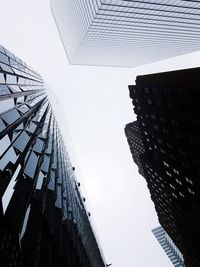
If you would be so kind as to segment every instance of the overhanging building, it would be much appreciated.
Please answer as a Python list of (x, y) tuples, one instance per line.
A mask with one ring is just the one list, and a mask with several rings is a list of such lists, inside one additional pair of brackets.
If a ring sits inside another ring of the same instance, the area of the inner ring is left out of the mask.
[(51, 0), (51, 7), (61, 38), (71, 64), (79, 64), (94, 65), (132, 67), (192, 52), (199, 50), (200, 40), (200, 1), (170, 0), (164, 0), (160, 1), (156, 0), (134, 0), (130, 1), (126, 0)]
[(103, 267), (105, 264), (90, 223), (89, 215), (86, 210), (76, 182), (74, 168), (71, 163), (55, 118), (45, 89), (45, 85), (40, 75), (18, 58), (0, 45), (0, 266), (5, 267), (9, 266), (16, 267), (38, 266), (61, 267)]
[(152, 232), (167, 255), (171, 261), (173, 265), (173, 266), (178, 267), (185, 267), (185, 266), (182, 254), (181, 253), (175, 245), (172, 240), (166, 232), (161, 226), (158, 227), (152, 230)]
[[(130, 92), (130, 96), (133, 100), (134, 110), (137, 117), (137, 125), (140, 129), (140, 137), (142, 141), (144, 152), (139, 155), (139, 162), (148, 186), (161, 225), (173, 241), (182, 254), (187, 267), (195, 267), (200, 266), (200, 231), (199, 227), (200, 217), (200, 137), (200, 68), (191, 69), (139, 76), (136, 78), (136, 85), (129, 87)], [(131, 143), (129, 142), (132, 151), (134, 151), (135, 140)], [(139, 137), (133, 130), (131, 135)]]

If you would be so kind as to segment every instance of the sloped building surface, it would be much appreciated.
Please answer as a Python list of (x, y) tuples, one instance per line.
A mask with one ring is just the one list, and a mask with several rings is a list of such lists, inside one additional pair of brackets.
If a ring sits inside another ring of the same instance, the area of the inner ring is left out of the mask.
[(9, 266), (16, 267), (46, 266), (99, 267), (105, 266), (104, 262), (91, 226), (88, 214), (84, 206), (78, 187), (75, 176), (74, 168), (71, 163), (60, 132), (46, 91), (46, 87), (41, 76), (21, 60), (0, 45), (0, 266), (5, 267)]

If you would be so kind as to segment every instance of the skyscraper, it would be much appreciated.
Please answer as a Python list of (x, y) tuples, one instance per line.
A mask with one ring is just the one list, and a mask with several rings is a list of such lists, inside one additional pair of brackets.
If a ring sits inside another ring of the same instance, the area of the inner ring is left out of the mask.
[(51, 6), (61, 38), (71, 64), (77, 64), (132, 67), (199, 50), (200, 38), (200, 1), (180, 1), (166, 0), (159, 1), (155, 0), (135, 0), (131, 1), (125, 0), (87, 0), (83, 1), (77, 0), (51, 0)]
[[(191, 69), (139, 76), (137, 77), (135, 86), (129, 86), (130, 96), (133, 100), (134, 110), (137, 116), (137, 125), (140, 129), (142, 143), (145, 151), (139, 156), (140, 164), (150, 192), (161, 225), (176, 245), (183, 255), (186, 267), (195, 267), (200, 266), (200, 232), (199, 228), (200, 216), (200, 171), (199, 167), (200, 159), (200, 122), (199, 118), (200, 114), (200, 68)], [(131, 134), (135, 135), (134, 130)], [(132, 150), (132, 145), (129, 141)]]
[(0, 265), (18, 267), (60, 266), (85, 267), (105, 267), (104, 261), (91, 226), (89, 216), (84, 206), (84, 200), (81, 196), (75, 176), (75, 169), (71, 163), (49, 101), (46, 91), (46, 86), (40, 75), (21, 60), (0, 45)]
[(169, 236), (161, 226), (158, 227), (152, 230), (152, 232), (158, 241), (169, 258), (175, 267), (185, 267), (185, 266), (182, 254), (180, 252), (173, 242)]
[(131, 152), (134, 161), (138, 166), (139, 173), (144, 177), (143, 166), (140, 158), (141, 154), (145, 152), (145, 149), (142, 138), (142, 134), (139, 126), (137, 121), (134, 121), (134, 122), (127, 124), (125, 128), (125, 132), (127, 139)]

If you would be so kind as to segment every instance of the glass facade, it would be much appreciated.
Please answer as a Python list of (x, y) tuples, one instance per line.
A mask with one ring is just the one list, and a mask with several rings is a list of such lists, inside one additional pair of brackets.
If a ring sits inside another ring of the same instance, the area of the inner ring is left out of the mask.
[(85, 0), (84, 2), (80, 0), (51, 0), (51, 6), (56, 23), (69, 59), (70, 63), (75, 64), (119, 66), (123, 66), (132, 67), (175, 56), (199, 50), (200, 38), (200, 1), (168, 0), (149, 0), (151, 1), (139, 0), (130, 1), (124, 0)]
[(71, 163), (47, 95), (46, 88), (41, 76), (25, 63), (0, 45), (0, 263), (1, 267), (50, 266), (63, 266), (103, 267), (105, 264), (90, 223), (89, 215), (86, 210), (76, 180), (74, 168)]
[(181, 253), (175, 245), (172, 240), (162, 227), (161, 226), (152, 230), (152, 232), (158, 241), (169, 258), (175, 267), (185, 267), (185, 266), (182, 254)]

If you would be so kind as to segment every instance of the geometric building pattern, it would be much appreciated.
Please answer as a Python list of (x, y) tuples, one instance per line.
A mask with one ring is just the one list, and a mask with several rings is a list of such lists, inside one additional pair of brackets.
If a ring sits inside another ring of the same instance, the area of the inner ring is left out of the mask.
[[(195, 267), (200, 266), (200, 230), (199, 226), (200, 218), (200, 125), (200, 68), (196, 68), (139, 76), (136, 79), (136, 85), (129, 86), (130, 94), (134, 107), (134, 111), (137, 116), (137, 125), (140, 129), (140, 138), (142, 141), (142, 152), (139, 156), (140, 168), (145, 178), (161, 225), (183, 255), (186, 267)], [(134, 151), (135, 142), (133, 137), (129, 144), (132, 151)], [(132, 135), (138, 137), (138, 136), (133, 129)], [(130, 133), (126, 138), (130, 139)], [(136, 152), (132, 152), (134, 157)]]
[(141, 154), (145, 152), (145, 148), (142, 139), (142, 134), (139, 126), (137, 121), (133, 121), (135, 122), (130, 123), (125, 126), (125, 132), (127, 139), (131, 152), (134, 162), (137, 164), (139, 173), (143, 176), (144, 176), (143, 170), (143, 166), (140, 158)]
[(182, 254), (180, 252), (174, 244), (170, 237), (169, 236), (161, 226), (158, 227), (152, 230), (152, 232), (158, 241), (169, 258), (175, 267), (185, 267)]
[(136, 0), (132, 1), (124, 0), (87, 0), (83, 1), (77, 0), (72, 1), (58, 0), (51, 0), (51, 7), (61, 38), (71, 64), (77, 64), (132, 67), (200, 50), (199, 49), (200, 41), (200, 1), (170, 0), (149, 0)]
[(84, 206), (84, 201), (80, 194), (75, 176), (74, 168), (71, 163), (55, 118), (45, 89), (45, 85), (40, 75), (14, 55), (0, 45), (0, 262), (0, 266), (25, 267), (53, 266), (60, 267), (68, 266), (77, 267), (101, 267), (105, 265), (89, 220), (89, 215)]

